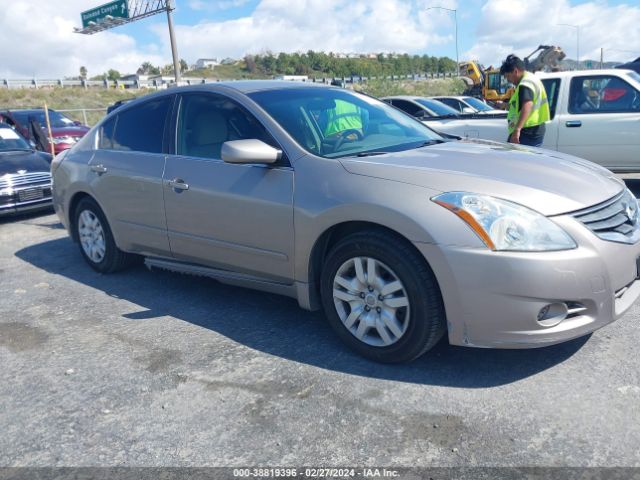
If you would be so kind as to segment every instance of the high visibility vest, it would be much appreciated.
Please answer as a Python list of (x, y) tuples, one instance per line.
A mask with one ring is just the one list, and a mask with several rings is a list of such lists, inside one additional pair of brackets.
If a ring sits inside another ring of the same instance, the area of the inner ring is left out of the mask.
[(521, 85), (530, 88), (533, 92), (533, 109), (523, 125), (523, 128), (533, 127), (544, 123), (550, 120), (550, 111), (546, 91), (540, 79), (529, 72), (525, 72), (509, 101), (509, 108), (507, 118), (509, 135), (514, 131), (517, 123), (520, 111), (519, 98), (519, 92)]
[(351, 103), (341, 100), (335, 100), (336, 107), (328, 111), (327, 114), (327, 124), (324, 133), (325, 136), (329, 136), (347, 130), (355, 129), (356, 130), (362, 130), (363, 126), (363, 123), (359, 107)]

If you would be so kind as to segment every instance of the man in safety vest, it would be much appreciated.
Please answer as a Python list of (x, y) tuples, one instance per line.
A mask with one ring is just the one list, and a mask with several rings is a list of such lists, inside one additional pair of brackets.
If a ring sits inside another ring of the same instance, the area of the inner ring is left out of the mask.
[(360, 108), (351, 103), (339, 99), (335, 101), (335, 107), (326, 112), (326, 126), (324, 130), (325, 137), (330, 137), (337, 134), (342, 134), (342, 132), (348, 132), (351, 134), (362, 136), (363, 124), (362, 116)]
[(550, 121), (550, 113), (548, 101), (544, 86), (538, 77), (531, 73), (526, 71), (524, 62), (518, 57), (514, 55), (509, 55), (501, 66), (500, 72), (508, 81), (517, 86), (509, 102), (509, 108), (507, 117), (509, 137), (508, 142), (537, 147), (542, 146), (545, 133), (545, 122)]

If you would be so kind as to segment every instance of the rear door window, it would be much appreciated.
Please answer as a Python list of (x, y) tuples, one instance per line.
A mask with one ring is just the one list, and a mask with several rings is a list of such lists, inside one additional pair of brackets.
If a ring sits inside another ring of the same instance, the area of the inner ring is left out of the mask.
[[(159, 154), (163, 152), (163, 142), (165, 128), (174, 97), (170, 96), (165, 96), (129, 108), (119, 113), (112, 133), (109, 138), (109, 130), (110, 126), (104, 125), (105, 140), (101, 137), (100, 142), (101, 148), (108, 148), (116, 150), (133, 151)], [(103, 140), (106, 142), (103, 147)]]
[(640, 92), (620, 77), (611, 75), (600, 75), (596, 76), (584, 76), (572, 78), (570, 86), (569, 112), (576, 114), (588, 114), (634, 112), (640, 111)]

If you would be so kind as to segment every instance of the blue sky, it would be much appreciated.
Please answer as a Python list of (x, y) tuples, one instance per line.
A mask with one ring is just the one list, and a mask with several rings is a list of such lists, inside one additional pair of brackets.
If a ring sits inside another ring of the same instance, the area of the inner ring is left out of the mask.
[[(357, 53), (392, 52), (455, 57), (455, 24), (452, 12), (428, 8), (437, 6), (456, 9), (460, 60), (475, 59), (486, 65), (497, 64), (511, 52), (525, 57), (540, 44), (560, 45), (571, 59), (576, 57), (576, 29), (556, 25), (562, 23), (580, 25), (580, 51), (582, 59), (599, 59), (600, 48), (605, 48), (605, 60), (625, 61), (640, 55), (640, 0), (217, 0), (175, 0), (177, 7), (174, 14), (179, 55), (192, 65), (199, 58), (240, 58), (248, 53), (314, 51)], [(91, 36), (74, 34), (72, 28), (81, 25), (80, 12), (107, 2), (98, 0), (0, 0), (0, 78), (54, 77), (77, 74), (80, 65), (87, 66), (90, 76), (114, 68), (124, 73), (133, 72), (146, 60), (158, 66), (171, 63), (166, 15), (161, 14)]]

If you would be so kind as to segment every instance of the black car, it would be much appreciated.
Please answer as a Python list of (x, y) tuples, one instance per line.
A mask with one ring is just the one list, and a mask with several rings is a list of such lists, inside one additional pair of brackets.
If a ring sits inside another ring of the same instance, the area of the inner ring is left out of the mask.
[(50, 166), (53, 157), (46, 153), (34, 150), (24, 138), (9, 125), (0, 123), (0, 216), (52, 207)]

